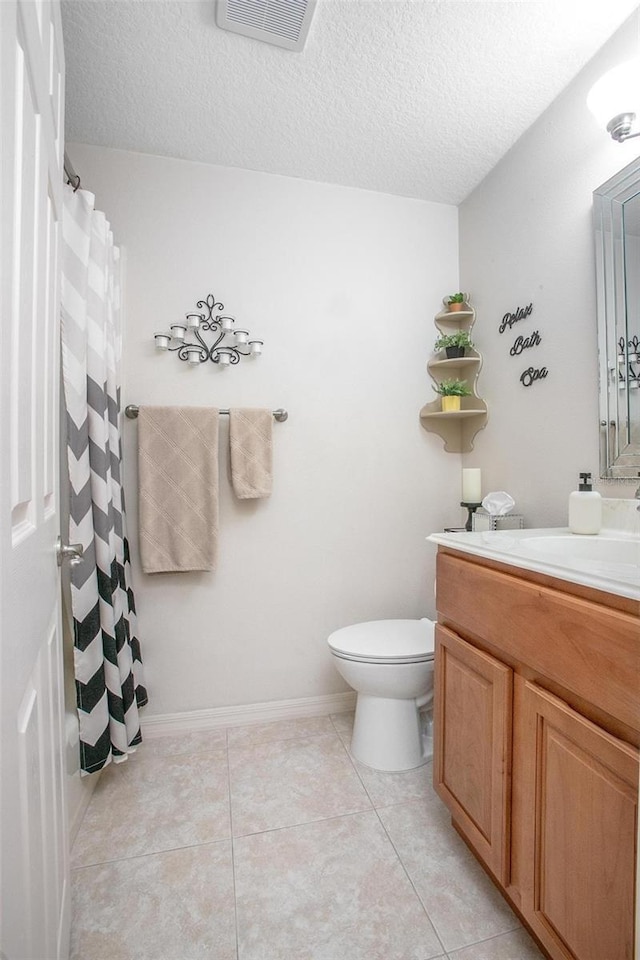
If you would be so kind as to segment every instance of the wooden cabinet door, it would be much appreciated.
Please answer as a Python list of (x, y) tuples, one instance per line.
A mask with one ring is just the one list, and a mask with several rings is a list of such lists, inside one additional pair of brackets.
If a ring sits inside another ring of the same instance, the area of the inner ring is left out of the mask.
[(590, 722), (545, 690), (518, 677), (518, 710), (522, 704), (521, 714), (516, 717), (518, 750), (522, 757), (517, 776), (522, 778), (522, 824), (514, 824), (514, 832), (528, 848), (522, 851), (522, 911), (532, 928), (553, 957), (584, 960), (633, 960), (639, 752)]
[(513, 671), (491, 656), (477, 649), (446, 628), (436, 625), (434, 721), (434, 788), (452, 812), (453, 817), (489, 868), (502, 883), (508, 884), (511, 729)]

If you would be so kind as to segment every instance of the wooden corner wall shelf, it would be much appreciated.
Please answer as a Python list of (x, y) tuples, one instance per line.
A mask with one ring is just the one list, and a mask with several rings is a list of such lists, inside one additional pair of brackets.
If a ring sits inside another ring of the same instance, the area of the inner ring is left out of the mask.
[[(472, 451), (476, 434), (485, 427), (488, 418), (487, 403), (478, 396), (476, 385), (482, 362), (482, 355), (473, 347), (464, 357), (447, 359), (442, 351), (427, 362), (427, 370), (436, 385), (444, 379), (464, 379), (472, 392), (471, 396), (462, 398), (460, 411), (443, 412), (440, 398), (424, 405), (420, 412), (421, 425), (426, 431), (436, 433), (444, 442), (445, 452), (464, 453)], [(476, 311), (466, 299), (459, 311), (441, 310), (433, 320), (439, 334), (447, 335), (459, 332), (470, 333), (475, 322)]]

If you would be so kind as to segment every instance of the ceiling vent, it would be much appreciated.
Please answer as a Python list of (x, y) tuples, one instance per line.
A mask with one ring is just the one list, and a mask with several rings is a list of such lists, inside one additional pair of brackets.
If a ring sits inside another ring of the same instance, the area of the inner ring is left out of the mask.
[(295, 51), (302, 50), (307, 36), (317, 0), (217, 0), (217, 24), (223, 29)]

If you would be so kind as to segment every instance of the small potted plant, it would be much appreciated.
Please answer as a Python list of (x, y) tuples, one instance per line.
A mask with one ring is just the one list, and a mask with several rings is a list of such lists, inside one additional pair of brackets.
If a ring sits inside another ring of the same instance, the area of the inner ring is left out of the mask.
[(463, 292), (459, 292), (449, 296), (447, 304), (449, 311), (459, 311), (463, 309), (465, 305), (465, 296)]
[(435, 347), (436, 351), (444, 350), (448, 359), (464, 357), (466, 349), (473, 349), (473, 344), (467, 332), (463, 331), (459, 331), (453, 334), (442, 335), (436, 340)]
[(461, 407), (461, 397), (470, 396), (471, 392), (467, 386), (466, 380), (461, 380), (455, 379), (444, 379), (432, 388), (441, 396), (442, 408), (443, 412), (459, 411)]

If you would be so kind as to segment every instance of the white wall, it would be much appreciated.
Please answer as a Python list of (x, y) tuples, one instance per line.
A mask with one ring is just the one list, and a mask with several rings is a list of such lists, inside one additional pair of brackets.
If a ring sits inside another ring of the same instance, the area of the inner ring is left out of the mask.
[[(275, 492), (267, 502), (235, 502), (229, 489), (225, 454), (221, 462), (219, 567), (216, 573), (144, 576), (134, 563), (141, 633), (151, 700), (146, 715), (335, 693), (345, 689), (327, 654), (326, 637), (333, 629), (363, 619), (433, 615), (434, 549), (423, 540), (429, 532), (460, 520), (460, 457), (444, 454), (440, 439), (421, 430), (417, 413), (426, 400), (434, 399), (425, 365), (436, 335), (432, 320), (448, 290), (458, 289), (456, 208), (287, 178), (78, 145), (68, 145), (72, 162), (110, 219), (118, 242), (126, 249), (126, 311), (123, 403), (287, 407), (290, 419), (274, 425)], [(265, 344), (264, 357), (224, 372), (211, 365), (193, 370), (172, 355), (156, 355), (152, 336), (179, 319), (210, 291)], [(125, 420), (125, 478), (132, 545), (136, 549), (136, 424)], [(221, 444), (224, 450), (228, 423), (221, 421)]]
[[(598, 478), (597, 353), (592, 191), (638, 155), (639, 140), (616, 145), (586, 109), (586, 96), (594, 81), (615, 64), (637, 55), (638, 19), (637, 12), (520, 140), (460, 208), (460, 272), (462, 289), (470, 291), (479, 315), (474, 332), (484, 359), (481, 394), (489, 403), (490, 423), (477, 439), (475, 453), (464, 458), (465, 464), (483, 467), (484, 489), (507, 489), (515, 498), (530, 526), (566, 525), (568, 493), (575, 487), (578, 473), (586, 469)], [(497, 328), (505, 312), (533, 301), (533, 315), (501, 336)], [(513, 359), (508, 353), (516, 335), (540, 331), (543, 343)], [(548, 367), (548, 377), (526, 389), (519, 383), (520, 372), (532, 365)], [(599, 485), (606, 496), (632, 496), (635, 485)]]

